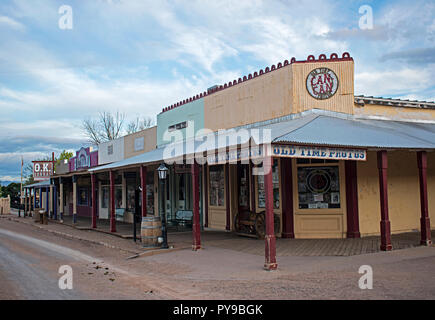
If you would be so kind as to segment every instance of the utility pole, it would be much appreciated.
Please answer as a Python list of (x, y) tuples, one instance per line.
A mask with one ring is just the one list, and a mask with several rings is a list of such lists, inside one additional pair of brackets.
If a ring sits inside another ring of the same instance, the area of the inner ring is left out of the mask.
[[(20, 193), (19, 210), (18, 215), (20, 218), (21, 214), (22, 199), (23, 191), (22, 185), (23, 175), (23, 156), (21, 156), (21, 174), (20, 189)], [(25, 212), (24, 215), (25, 217)]]

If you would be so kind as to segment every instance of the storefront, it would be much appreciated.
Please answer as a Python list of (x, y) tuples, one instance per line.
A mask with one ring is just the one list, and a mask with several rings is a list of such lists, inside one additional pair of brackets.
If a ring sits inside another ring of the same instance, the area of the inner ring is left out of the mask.
[[(200, 228), (265, 236), (266, 248), (266, 269), (276, 268), (274, 259), (275, 237), (290, 238), (351, 238), (372, 235), (380, 235), (383, 250), (391, 250), (391, 233), (420, 230), (423, 243), (430, 243), (430, 217), (435, 218), (435, 103), (359, 96), (354, 96), (354, 61), (346, 52), (341, 57), (320, 55), (318, 59), (311, 55), (305, 61), (287, 60), (244, 77), (209, 89), (205, 92), (165, 108), (158, 116), (157, 128), (148, 135), (157, 141), (154, 146), (142, 153), (88, 170), (91, 177), (98, 177), (100, 202), (99, 215), (109, 218), (114, 226), (119, 210), (136, 211), (137, 193), (139, 189), (140, 207), (141, 217), (159, 214), (159, 197), (164, 197), (165, 210), (169, 226), (175, 229), (181, 223), (193, 230), (193, 249), (200, 249)], [(156, 168), (163, 163), (170, 169), (164, 192), (157, 179)], [(135, 136), (127, 145), (140, 145), (142, 137)], [(84, 194), (83, 201), (93, 198)], [(203, 143), (209, 136), (212, 143)], [(180, 151), (173, 154), (167, 150)], [(115, 204), (109, 211), (111, 201)]]

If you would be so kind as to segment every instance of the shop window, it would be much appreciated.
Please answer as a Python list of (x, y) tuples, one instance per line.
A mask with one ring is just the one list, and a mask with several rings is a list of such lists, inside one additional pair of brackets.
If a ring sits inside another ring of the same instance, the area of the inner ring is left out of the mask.
[(306, 166), (302, 166), (297, 168), (298, 193), (299, 209), (317, 209), (340, 208), (340, 196), (339, 173), (339, 166), (320, 166), (314, 167)]
[[(274, 206), (275, 210), (280, 208), (279, 185), (279, 170), (278, 159), (274, 159), (273, 162), (272, 172), (273, 186), (273, 198)], [(264, 181), (264, 177), (263, 175), (259, 175), (257, 180), (258, 192), (258, 207), (261, 208), (265, 208), (265, 194)]]
[(88, 199), (89, 201), (89, 192), (88, 188), (79, 188), (78, 193), (78, 205), (83, 206), (88, 206), (89, 204)]
[(109, 187), (105, 186), (106, 187), (102, 187), (102, 203), (101, 207), (104, 208), (108, 208), (109, 202)]
[(131, 184), (127, 184), (127, 207), (133, 214), (135, 211), (135, 184), (133, 183)]
[(215, 166), (210, 166), (209, 169), (210, 185), (209, 187), (210, 206), (225, 206), (225, 182), (224, 165), (217, 165)]
[(122, 196), (123, 192), (122, 190), (122, 186), (115, 186), (115, 209), (118, 209), (122, 208)]
[(152, 215), (154, 215), (154, 172), (149, 172), (147, 173), (146, 184), (146, 200), (147, 214)]
[(192, 181), (191, 174), (186, 173), (176, 174), (177, 186), (177, 205), (178, 203), (177, 209), (180, 210), (192, 210)]

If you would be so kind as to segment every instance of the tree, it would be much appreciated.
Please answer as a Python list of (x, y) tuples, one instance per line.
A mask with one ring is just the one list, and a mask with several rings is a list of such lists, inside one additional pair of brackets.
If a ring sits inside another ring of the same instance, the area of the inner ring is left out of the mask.
[(144, 117), (141, 119), (138, 117), (136, 117), (136, 119), (129, 122), (127, 126), (127, 134), (131, 134), (151, 127), (154, 125), (154, 120), (150, 117)]
[(73, 153), (65, 150), (63, 150), (59, 156), (60, 157), (55, 158), (55, 168), (54, 168), (56, 171), (56, 166), (60, 164), (63, 160), (68, 160), (73, 157)]
[(0, 189), (2, 189), (1, 195), (2, 197), (6, 197), (10, 196), (11, 200), (11, 204), (15, 207), (17, 207), (18, 206), (20, 202), (20, 198), (19, 194), (20, 192), (20, 183), (16, 183), (12, 182), (6, 186), (4, 186)]
[(90, 118), (83, 120), (82, 127), (89, 141), (95, 144), (99, 144), (103, 142), (112, 140), (116, 139), (121, 136), (124, 124), (125, 114), (117, 111), (115, 115), (109, 112), (100, 112), (97, 119), (92, 119)]

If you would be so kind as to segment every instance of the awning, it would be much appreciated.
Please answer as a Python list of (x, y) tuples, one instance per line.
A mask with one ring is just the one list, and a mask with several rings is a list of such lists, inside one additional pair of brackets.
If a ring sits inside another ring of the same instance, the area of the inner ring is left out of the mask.
[(280, 136), (272, 141), (279, 144), (283, 142), (290, 143), (329, 146), (337, 146), (371, 148), (402, 149), (435, 149), (435, 123), (406, 122), (385, 120), (357, 119), (347, 119), (323, 115), (318, 115), (305, 125)]
[(45, 181), (40, 181), (40, 182), (29, 185), (23, 186), (23, 188), (44, 188), (52, 186), (52, 183), (51, 185), (50, 180), (43, 180)]
[[(197, 139), (191, 139), (184, 142), (178, 142), (170, 145), (172, 149), (181, 148), (183, 156), (191, 155), (195, 152), (198, 153), (246, 144), (252, 139), (257, 144), (263, 144), (263, 131), (268, 128), (272, 144), (291, 144), (311, 146), (324, 146), (349, 148), (400, 149), (435, 149), (435, 122), (430, 122), (379, 120), (357, 117), (351, 115), (315, 109), (311, 109), (302, 113), (289, 115), (281, 118), (238, 127), (219, 132), (215, 132)], [(166, 145), (162, 147), (134, 157), (110, 164), (91, 169), (88, 172), (97, 172), (107, 170), (124, 168), (144, 164), (157, 163), (169, 158), (165, 149)], [(233, 138), (235, 134), (238, 139), (219, 139), (219, 134), (223, 133)], [(242, 130), (244, 134), (239, 134)]]

